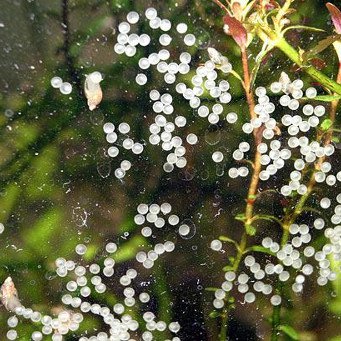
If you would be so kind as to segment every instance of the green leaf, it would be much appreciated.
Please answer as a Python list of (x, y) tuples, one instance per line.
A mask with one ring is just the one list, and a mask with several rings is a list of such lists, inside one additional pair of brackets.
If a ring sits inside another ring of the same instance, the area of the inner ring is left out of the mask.
[(230, 73), (231, 74), (237, 79), (242, 82), (243, 81), (241, 76), (234, 70), (231, 70)]
[(340, 143), (340, 137), (336, 136), (333, 136), (332, 139), (333, 142), (336, 143)]
[(234, 240), (226, 236), (219, 236), (219, 240), (222, 240), (220, 241), (231, 243), (235, 245), (238, 250), (238, 246), (239, 247), (237, 242)]
[(284, 34), (288, 31), (294, 29), (302, 29), (311, 31), (320, 32), (325, 32), (325, 30), (313, 27), (301, 25), (292, 25), (294, 26), (287, 27), (284, 31), (283, 29), (283, 34)]
[(239, 213), (241, 214), (237, 214), (235, 217), (236, 220), (243, 221), (244, 222), (246, 218), (244, 213)]
[(341, 336), (335, 336), (337, 337), (333, 337), (329, 339), (327, 340), (329, 341), (341, 341)]
[(94, 260), (95, 256), (96, 256), (99, 249), (99, 247), (97, 245), (93, 244), (87, 246), (87, 250), (85, 254), (83, 255), (83, 259), (89, 262), (90, 261)]
[(32, 249), (36, 253), (43, 257), (47, 255), (52, 259), (56, 257), (58, 252), (55, 247), (53, 242), (55, 242), (60, 235), (60, 226), (62, 226), (62, 221), (63, 211), (58, 208), (52, 208), (39, 217), (33, 226), (28, 229), (23, 230), (22, 238), (26, 241), (26, 245)]
[(265, 253), (273, 256), (276, 254), (274, 253), (268, 249), (260, 245), (255, 245), (250, 247), (243, 253), (247, 253), (252, 251), (257, 252)]
[(280, 325), (278, 329), (282, 331), (293, 340), (299, 340), (299, 335), (297, 331), (292, 327), (288, 325)]
[(124, 262), (133, 259), (140, 248), (144, 246), (146, 242), (145, 238), (140, 235), (136, 235), (136, 236), (132, 238), (132, 239), (120, 246), (116, 252), (113, 256), (114, 260), (118, 263)]
[(206, 288), (205, 289), (205, 290), (210, 292), (214, 292), (219, 289), (215, 287), (208, 287)]
[(246, 224), (245, 226), (246, 232), (248, 235), (253, 236), (256, 234), (256, 228), (253, 226), (249, 224)]
[(302, 208), (302, 212), (311, 212), (315, 213), (319, 215), (323, 215), (323, 213), (315, 208), (309, 206), (305, 206)]
[(277, 222), (278, 224), (282, 225), (282, 223), (277, 217), (270, 215), (257, 215), (252, 219), (255, 221), (260, 220), (264, 220), (273, 222)]
[(217, 311), (213, 311), (209, 313), (209, 317), (212, 318), (217, 318), (221, 316), (221, 314)]
[(125, 218), (120, 224), (119, 228), (119, 232), (123, 234), (124, 232), (128, 232), (131, 233), (136, 229), (136, 225), (135, 225), (133, 216), (129, 216), (129, 215), (125, 217)]
[[(341, 99), (341, 95), (320, 95), (322, 96), (317, 96), (313, 98), (313, 100), (325, 102), (331, 102), (336, 100), (340, 100)], [(302, 100), (311, 100), (311, 99), (304, 97), (303, 96)]]
[(223, 270), (223, 271), (227, 272), (228, 271), (233, 271), (234, 270), (233, 266), (229, 265), (228, 265), (224, 267)]
[(4, 223), (6, 222), (9, 217), (14, 206), (19, 197), (20, 193), (20, 188), (17, 184), (13, 183), (11, 183), (6, 187), (4, 192), (7, 193), (3, 196), (0, 196), (0, 208), (1, 206), (0, 215), (0, 221)]
[(323, 51), (336, 41), (339, 40), (340, 40), (341, 35), (337, 34), (335, 35), (329, 36), (326, 38), (322, 40), (314, 47), (307, 51), (302, 54), (302, 62), (304, 63), (308, 61), (311, 57), (315, 57), (316, 55), (317, 54)]
[(226, 236), (219, 236), (219, 240), (227, 242), (233, 242), (235, 241)]
[[(26, 188), (30, 200), (42, 200), (49, 196), (54, 194), (56, 190), (52, 180), (58, 156), (58, 151), (54, 146), (50, 146), (37, 156), (32, 162), (32, 166), (31, 171), (27, 174), (31, 181), (28, 181)], [(45, 185), (50, 182), (50, 185)]]
[(333, 122), (331, 119), (324, 119), (320, 126), (323, 131), (326, 131), (332, 126)]

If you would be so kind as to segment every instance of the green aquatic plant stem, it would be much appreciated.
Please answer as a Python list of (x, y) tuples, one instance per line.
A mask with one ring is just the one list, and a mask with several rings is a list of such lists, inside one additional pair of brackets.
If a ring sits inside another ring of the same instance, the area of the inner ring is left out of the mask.
[(277, 17), (276, 17), (278, 21), (284, 16), (285, 16), (291, 5), (294, 1), (295, 0), (286, 0), (285, 2), (278, 12)]
[(263, 27), (256, 30), (257, 35), (264, 41), (272, 44), (283, 52), (286, 56), (300, 67), (302, 71), (308, 74), (322, 86), (327, 89), (328, 89), (336, 94), (341, 95), (341, 84), (331, 79), (311, 65), (305, 63), (300, 56), (299, 52), (287, 42), (285, 38), (269, 28)]
[(62, 8), (62, 20), (61, 24), (63, 37), (63, 50), (65, 61), (67, 66), (68, 72), (76, 86), (79, 92), (81, 92), (81, 87), (78, 76), (77, 71), (75, 67), (75, 61), (73, 57), (70, 52), (70, 43), (71, 37), (70, 32), (69, 9), (69, 0), (62, 0), (61, 6)]
[[(157, 279), (153, 287), (153, 289), (158, 300), (159, 312), (160, 319), (168, 324), (172, 322), (171, 309), (172, 300), (171, 295), (169, 288), (167, 284), (167, 277), (165, 268), (165, 264), (163, 262), (155, 269), (155, 275)], [(169, 331), (167, 331), (167, 336), (170, 337)]]
[[(329, 129), (327, 133), (328, 135), (327, 137), (329, 142), (331, 142), (333, 133), (333, 126), (335, 122), (336, 116), (337, 111), (340, 100), (339, 99), (335, 99), (337, 100), (332, 101), (331, 106), (330, 117), (329, 117), (333, 124), (331, 128)], [(337, 79), (337, 83), (340, 84), (341, 84), (341, 61), (340, 59), (339, 64)]]
[[(233, 271), (237, 271), (247, 247), (248, 234), (249, 226), (251, 226), (254, 216), (254, 206), (257, 196), (259, 181), (259, 176), (261, 169), (261, 155), (256, 148), (255, 149), (255, 154), (253, 164), (253, 170), (251, 179), (246, 200), (244, 227), (244, 230), (239, 244), (238, 244), (236, 257), (233, 263)], [(248, 61), (247, 50), (244, 48), (241, 49), (241, 55), (243, 70), (243, 84), (248, 106), (250, 118), (256, 117), (255, 110), (255, 102), (253, 93), (251, 89), (251, 80)], [(228, 319), (231, 308), (231, 304), (228, 302), (223, 312), (222, 317), (219, 341), (226, 341), (228, 328)], [(254, 134), (255, 147), (261, 142), (261, 134), (259, 134), (259, 129), (255, 129)]]
[(221, 341), (225, 341), (227, 340), (228, 322), (229, 314), (231, 309), (229, 304), (228, 302), (225, 308), (224, 308), (221, 320), (221, 327), (219, 336), (219, 340)]
[[(307, 192), (301, 196), (298, 202), (297, 202), (293, 211), (287, 213), (283, 220), (283, 231), (281, 243), (282, 248), (287, 242), (289, 237), (289, 229), (291, 225), (295, 222), (297, 218), (302, 212), (304, 208), (306, 202), (309, 198), (314, 189), (316, 183), (315, 176), (316, 171), (320, 170), (320, 168), (326, 157), (324, 156), (318, 159), (314, 166), (314, 170), (309, 180), (307, 187)], [(279, 328), (281, 323), (280, 315), (281, 311), (281, 305), (277, 305), (279, 306), (274, 306), (272, 316), (272, 330), (271, 341), (277, 341), (280, 334)], [(329, 118), (332, 122), (334, 124), (336, 118), (336, 114), (339, 103), (339, 99), (332, 101), (329, 116)], [(326, 134), (324, 142), (324, 146), (328, 144), (332, 141), (333, 130), (331, 127)], [(279, 282), (276, 289), (276, 293), (282, 296), (283, 286)], [(337, 78), (337, 83), (341, 85), (341, 63), (339, 66)]]

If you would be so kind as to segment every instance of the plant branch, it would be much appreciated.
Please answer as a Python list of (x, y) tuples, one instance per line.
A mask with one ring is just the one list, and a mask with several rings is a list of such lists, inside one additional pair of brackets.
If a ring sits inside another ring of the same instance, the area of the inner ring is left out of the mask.
[[(296, 203), (295, 208), (292, 212), (286, 214), (282, 224), (283, 228), (283, 233), (281, 243), (282, 248), (287, 242), (289, 237), (289, 229), (291, 225), (295, 222), (297, 218), (302, 212), (307, 201), (314, 189), (316, 183), (315, 176), (316, 171), (319, 171), (322, 164), (325, 161), (326, 157), (324, 156), (318, 159), (314, 166), (314, 170), (309, 180), (307, 188), (307, 192), (301, 196), (300, 200)], [(271, 341), (277, 341), (278, 339), (279, 333), (281, 305), (277, 305), (279, 306), (274, 306), (272, 316), (272, 330)], [(331, 103), (329, 118), (334, 125), (337, 109), (339, 102), (338, 98)], [(329, 145), (332, 139), (333, 131), (331, 127), (327, 132), (323, 145)], [(282, 296), (283, 288), (280, 282), (276, 288), (276, 293)], [(341, 83), (341, 65), (340, 63), (337, 78), (337, 83)]]
[(254, 110), (255, 106), (254, 99), (253, 95), (251, 91), (251, 79), (249, 69), (247, 52), (246, 48), (242, 48), (241, 51), (242, 55), (243, 75), (244, 77), (243, 84), (246, 96), (250, 114), (251, 119), (256, 118), (256, 115)]
[(305, 72), (318, 82), (325, 88), (330, 90), (339, 95), (341, 95), (341, 84), (331, 79), (317, 69), (310, 65), (305, 65), (300, 56), (299, 52), (288, 43), (284, 37), (280, 36), (269, 28), (262, 27), (262, 29), (258, 29), (257, 32), (258, 36), (265, 42), (270, 42), (279, 49), (285, 54)]
[[(256, 148), (253, 164), (254, 166), (251, 180), (248, 191), (246, 202), (244, 227), (244, 231), (242, 235), (241, 240), (237, 249), (237, 254), (233, 264), (233, 269), (236, 273), (238, 269), (247, 246), (248, 232), (248, 228), (251, 224), (253, 220), (254, 204), (256, 200), (259, 181), (259, 174), (261, 170), (261, 165), (260, 161), (261, 155)], [(242, 55), (243, 77), (244, 75), (243, 84), (244, 88), (249, 110), (250, 118), (255, 118), (256, 114), (254, 110), (255, 106), (254, 96), (251, 90), (251, 81), (248, 62), (247, 51), (244, 47), (241, 49)], [(228, 316), (232, 306), (228, 304), (224, 310), (222, 318), (220, 334), (220, 341), (226, 341), (228, 322)], [(258, 133), (258, 129), (256, 129), (254, 134), (255, 146), (256, 146), (261, 142), (261, 138)]]
[(228, 13), (229, 13), (229, 11), (227, 7), (219, 0), (211, 0), (215, 3), (222, 9)]
[(77, 71), (75, 67), (75, 62), (73, 57), (70, 52), (70, 33), (69, 10), (69, 0), (62, 0), (62, 22), (61, 22), (63, 37), (63, 46), (62, 51), (63, 49), (64, 56), (68, 71), (68, 73), (72, 79), (76, 86), (79, 93), (81, 94), (82, 90), (81, 89), (80, 79)]

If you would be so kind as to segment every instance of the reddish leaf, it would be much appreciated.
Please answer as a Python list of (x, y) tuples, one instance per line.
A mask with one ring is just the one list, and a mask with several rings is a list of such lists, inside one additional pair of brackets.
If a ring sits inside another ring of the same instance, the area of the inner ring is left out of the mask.
[(326, 6), (330, 13), (335, 29), (338, 34), (341, 34), (341, 11), (334, 5), (330, 3), (327, 3)]
[(240, 22), (235, 18), (228, 15), (227, 14), (224, 18), (224, 22), (229, 28), (229, 32), (238, 45), (243, 49), (246, 47), (247, 37), (247, 32), (241, 22)]
[(321, 70), (327, 66), (326, 62), (323, 60), (319, 58), (314, 58), (310, 60), (311, 63), (316, 69)]

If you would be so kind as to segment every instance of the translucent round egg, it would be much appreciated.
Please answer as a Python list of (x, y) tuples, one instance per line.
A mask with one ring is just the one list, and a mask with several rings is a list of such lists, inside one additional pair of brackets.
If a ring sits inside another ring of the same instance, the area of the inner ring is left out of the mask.
[(213, 153), (212, 156), (212, 160), (217, 163), (218, 163), (222, 162), (224, 157), (222, 152), (218, 151), (217, 151)]
[(193, 46), (195, 44), (196, 40), (195, 36), (192, 34), (186, 34), (184, 38), (184, 41), (185, 45), (189, 46)]
[(144, 74), (141, 73), (137, 75), (135, 81), (136, 79), (136, 83), (139, 85), (145, 85), (147, 82), (147, 76)]
[(51, 83), (52, 87), (56, 88), (60, 88), (63, 82), (61, 78), (56, 76), (51, 79)]
[(68, 82), (63, 82), (60, 87), (60, 92), (63, 94), (67, 95), (71, 93), (72, 91), (72, 85)]
[(145, 12), (145, 15), (147, 19), (151, 20), (156, 18), (157, 16), (157, 12), (155, 8), (149, 7), (151, 8), (147, 8)]
[(186, 23), (179, 23), (176, 27), (177, 32), (181, 34), (183, 34), (187, 32), (188, 27)]
[(133, 11), (132, 11), (127, 14), (127, 21), (131, 24), (136, 24), (139, 20), (139, 14), (137, 12)]

